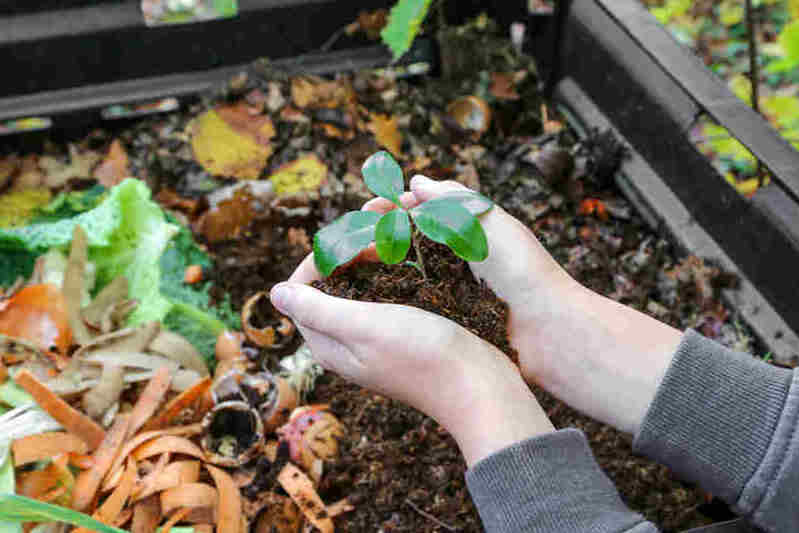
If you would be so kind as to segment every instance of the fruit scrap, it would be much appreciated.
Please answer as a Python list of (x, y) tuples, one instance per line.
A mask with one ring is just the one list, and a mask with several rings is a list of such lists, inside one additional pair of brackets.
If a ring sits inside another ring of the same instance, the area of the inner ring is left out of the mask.
[(72, 331), (70, 327), (66, 305), (61, 291), (54, 285), (45, 283), (25, 287), (3, 302), (0, 312), (0, 334), (24, 340), (34, 345), (60, 366), (65, 365), (65, 358), (72, 341)]
[(40, 407), (69, 431), (83, 440), (88, 446), (90, 450), (98, 449), (106, 436), (106, 432), (90, 418), (72, 407), (35, 378), (28, 370), (21, 370), (15, 378), (15, 382), (29, 393)]
[(277, 433), (281, 440), (288, 443), (290, 456), (293, 461), (309, 471), (317, 460), (327, 461), (334, 459), (339, 454), (338, 441), (346, 434), (343, 426), (336, 417), (319, 407), (304, 406), (294, 410), (288, 423), (278, 429)]

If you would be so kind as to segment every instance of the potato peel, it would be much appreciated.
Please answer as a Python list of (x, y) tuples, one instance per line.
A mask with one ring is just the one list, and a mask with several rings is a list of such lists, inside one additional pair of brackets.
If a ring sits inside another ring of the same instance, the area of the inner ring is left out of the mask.
[(333, 533), (334, 525), (324, 504), (314, 488), (312, 480), (293, 464), (289, 463), (284, 466), (277, 478), (280, 484), (311, 523), (323, 533)]

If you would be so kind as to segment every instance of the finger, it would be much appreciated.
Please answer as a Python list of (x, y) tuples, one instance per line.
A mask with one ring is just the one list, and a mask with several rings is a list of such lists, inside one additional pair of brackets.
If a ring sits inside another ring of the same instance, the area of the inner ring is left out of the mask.
[(271, 301), (277, 309), (293, 319), (298, 325), (346, 342), (366, 338), (374, 331), (375, 304), (333, 297), (307, 285), (290, 282), (276, 284), (270, 292)]
[[(363, 211), (372, 211), (384, 214), (396, 208), (395, 204), (389, 200), (381, 197), (376, 197), (366, 202), (361, 209)], [(405, 192), (400, 197), (400, 202), (403, 207), (407, 209), (414, 207), (418, 204), (418, 201), (412, 192)]]
[(415, 175), (410, 182), (410, 188), (414, 195), (417, 202), (421, 203), (437, 197), (449, 192), (464, 190), (469, 190), (467, 187), (455, 181), (450, 180), (442, 181), (435, 181), (422, 175)]
[(310, 253), (300, 264), (294, 271), (287, 281), (291, 283), (308, 284), (314, 281), (322, 279), (321, 275), (315, 266), (313, 253)]

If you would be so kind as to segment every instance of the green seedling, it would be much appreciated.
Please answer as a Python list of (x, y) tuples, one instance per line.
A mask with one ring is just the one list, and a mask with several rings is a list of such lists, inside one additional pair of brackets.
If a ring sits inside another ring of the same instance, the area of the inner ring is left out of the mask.
[(416, 251), (416, 263), (408, 262), (419, 269), (426, 278), (423, 261), (419, 248), (419, 232), (432, 240), (446, 245), (459, 257), (468, 261), (483, 261), (488, 255), (487, 239), (477, 216), (486, 212), (493, 207), (492, 201), (484, 196), (468, 190), (451, 192), (407, 210), (402, 207), (399, 196), (405, 191), (402, 169), (389, 153), (382, 151), (371, 155), (363, 165), (362, 172), (366, 184), (373, 193), (392, 202), (397, 208), (382, 215), (371, 211), (356, 211), (347, 213), (316, 233), (313, 248), (316, 267), (323, 276), (329, 276), (337, 267), (350, 261), (374, 241), (379, 259), (387, 264), (396, 264), (404, 261), (412, 243)]

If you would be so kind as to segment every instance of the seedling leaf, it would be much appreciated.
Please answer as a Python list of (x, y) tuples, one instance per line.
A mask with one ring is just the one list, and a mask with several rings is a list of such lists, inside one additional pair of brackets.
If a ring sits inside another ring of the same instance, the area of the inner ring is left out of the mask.
[(399, 195), (404, 191), (404, 185), (402, 169), (390, 154), (385, 151), (379, 151), (368, 158), (364, 163), (362, 167), (362, 172), (366, 184), (370, 190), (376, 194), (393, 202), (400, 207)]
[(316, 233), (313, 246), (315, 266), (323, 276), (329, 276), (335, 268), (351, 260), (374, 240), (376, 226), (382, 215), (369, 211), (355, 211), (344, 215)]
[[(493, 206), (493, 202), (485, 196), (476, 192), (467, 190), (455, 191), (447, 193), (439, 197), (429, 200), (421, 205), (427, 205), (439, 203), (455, 203), (460, 205), (470, 212), (473, 216), (478, 216), (490, 210)], [(415, 210), (419, 210), (418, 206)]]
[(375, 238), (376, 244), (376, 248), (378, 255), (383, 262), (387, 264), (396, 264), (404, 260), (410, 247), (411, 241), (411, 232), (410, 221), (406, 212), (401, 209), (396, 209), (385, 214), (379, 221), (377, 225)]
[(433, 241), (444, 244), (450, 247), (456, 255), (467, 261), (481, 261), (487, 258), (488, 252), (487, 239), (478, 219), (464, 207), (456, 202), (428, 201), (413, 209), (411, 213), (420, 231)]

